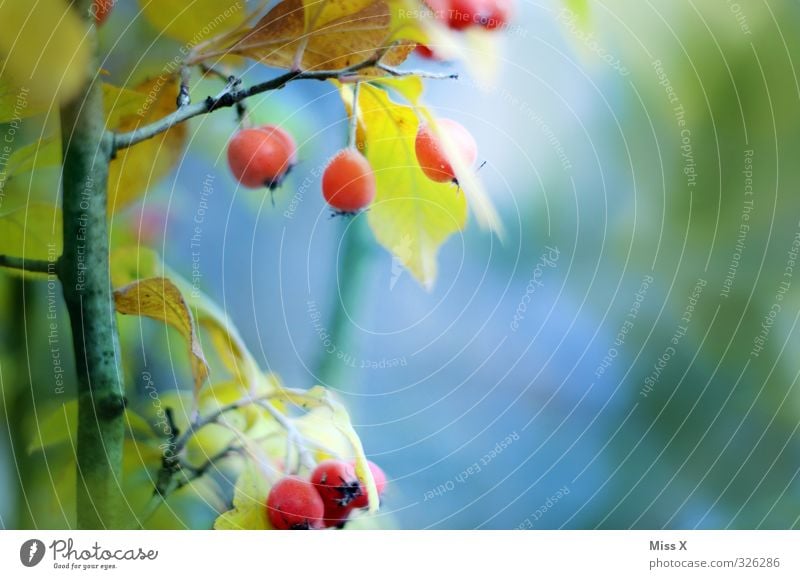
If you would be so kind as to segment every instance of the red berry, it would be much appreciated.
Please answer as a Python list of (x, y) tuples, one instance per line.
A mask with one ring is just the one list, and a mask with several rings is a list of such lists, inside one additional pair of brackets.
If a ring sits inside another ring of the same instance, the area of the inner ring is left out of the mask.
[(512, 0), (483, 0), (486, 2), (487, 10), (486, 14), (482, 16), (480, 24), (490, 30), (501, 28), (506, 25), (510, 18), (513, 11), (513, 4)]
[(114, 5), (115, 0), (94, 0), (91, 10), (91, 13), (94, 17), (96, 25), (99, 26), (104, 23)]
[(264, 125), (260, 129), (274, 133), (274, 137), (280, 140), (283, 144), (287, 151), (289, 151), (289, 165), (292, 166), (297, 163), (297, 147), (293, 137), (284, 129), (275, 125)]
[(290, 136), (282, 128), (268, 125), (260, 128), (242, 129), (233, 136), (228, 145), (227, 155), (230, 169), (236, 179), (244, 186), (253, 188), (268, 187), (272, 189), (278, 186), (291, 168), (296, 159), (296, 149)]
[[(427, 125), (423, 124), (419, 127), (415, 143), (415, 148), (417, 159), (424, 173), (432, 180), (438, 182), (454, 181), (456, 177), (454, 170), (438, 135)], [(466, 165), (473, 165), (477, 158), (477, 144), (469, 132), (461, 124), (449, 119), (439, 119), (436, 126), (440, 132), (445, 132), (451, 141), (458, 147), (461, 160)]]
[(333, 527), (342, 528), (344, 527), (354, 507), (352, 503), (345, 506), (335, 505), (326, 506), (323, 521), (323, 525), (327, 528)]
[[(382, 496), (387, 486), (387, 477), (381, 468), (371, 461), (368, 461), (368, 465), (373, 477), (379, 496)], [(353, 508), (366, 508), (368, 505), (368, 496), (365, 488), (362, 483), (361, 488), (361, 494), (352, 500), (351, 504)], [(351, 463), (355, 466), (355, 460)]]
[(274, 528), (282, 530), (303, 530), (321, 528), (325, 508), (322, 499), (313, 485), (309, 482), (296, 476), (287, 476), (274, 485), (269, 494), (267, 501), (267, 509), (269, 519)]
[(462, 30), (480, 23), (483, 17), (485, 11), (484, 4), (484, 0), (450, 0), (449, 10), (447, 10), (447, 24), (451, 29), (458, 30)]
[(347, 506), (352, 500), (361, 494), (360, 484), (353, 465), (337, 460), (327, 460), (320, 463), (312, 473), (310, 480), (317, 490), (327, 509), (329, 505)]
[(325, 199), (330, 206), (342, 212), (356, 212), (368, 206), (374, 198), (376, 193), (376, 181), (374, 173), (367, 159), (353, 147), (342, 150), (333, 158), (324, 171), (322, 178), (322, 192)]
[(422, 57), (426, 59), (433, 60), (438, 60), (438, 56), (436, 54), (432, 49), (425, 45), (421, 44), (416, 44), (415, 51)]

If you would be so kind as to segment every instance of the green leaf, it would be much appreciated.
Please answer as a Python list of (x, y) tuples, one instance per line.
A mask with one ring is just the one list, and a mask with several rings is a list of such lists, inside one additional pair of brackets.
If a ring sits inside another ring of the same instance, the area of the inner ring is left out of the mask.
[(44, 104), (30, 101), (29, 92), (16, 86), (6, 78), (0, 76), (0, 123), (7, 123), (20, 120), (43, 113), (48, 109)]
[(6, 166), (6, 179), (9, 179), (17, 175), (49, 167), (55, 167), (61, 165), (61, 145), (59, 140), (52, 136), (50, 136), (23, 146), (15, 150), (9, 157)]
[[(54, 263), (56, 258), (61, 254), (62, 242), (62, 223), (60, 209), (52, 205), (41, 203), (31, 203), (30, 205), (18, 208), (0, 216), (0, 254), (22, 257), (28, 259), (49, 260)], [(19, 270), (6, 270), (21, 274), (27, 277), (45, 277), (46, 274), (23, 272)]]
[(186, 340), (189, 346), (189, 351), (196, 392), (199, 391), (209, 374), (209, 369), (198, 338), (192, 313), (178, 288), (170, 279), (163, 277), (154, 277), (134, 282), (114, 292), (116, 310), (122, 314), (130, 314), (149, 317), (163, 322), (177, 329)]
[(265, 475), (254, 461), (247, 461), (244, 468), (237, 481), (234, 492), (233, 505), (232, 509), (220, 515), (214, 523), (214, 530), (264, 530), (272, 528), (267, 516), (266, 502), (271, 486)]
[(112, 287), (121, 287), (141, 279), (159, 276), (163, 268), (160, 258), (156, 252), (144, 246), (137, 245), (135, 246), (125, 246), (112, 250), (110, 260), (110, 267)]
[[(78, 400), (71, 400), (42, 415), (31, 427), (31, 441), (27, 447), (27, 452), (31, 453), (72, 440), (75, 445), (77, 438), (77, 424)], [(135, 438), (143, 440), (153, 438), (153, 431), (148, 421), (138, 414), (130, 409), (126, 409), (125, 413), (126, 431)]]

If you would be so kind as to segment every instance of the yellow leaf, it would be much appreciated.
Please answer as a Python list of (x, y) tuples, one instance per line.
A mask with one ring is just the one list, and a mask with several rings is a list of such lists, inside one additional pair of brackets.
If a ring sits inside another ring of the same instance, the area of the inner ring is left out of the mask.
[(215, 530), (264, 530), (272, 528), (267, 516), (266, 502), (271, 486), (263, 473), (254, 461), (247, 461), (244, 468), (237, 481), (234, 492), (233, 508), (219, 516), (213, 525)]
[(307, 414), (297, 419), (295, 423), (299, 431), (310, 440), (319, 444), (325, 449), (344, 458), (354, 458), (356, 473), (367, 489), (370, 513), (376, 511), (379, 506), (379, 497), (375, 483), (361, 440), (353, 427), (347, 410), (331, 393), (321, 386), (317, 385), (306, 392), (286, 389), (281, 392), (288, 401), (310, 410)]
[[(376, 175), (377, 185), (376, 197), (367, 214), (368, 222), (378, 241), (398, 258), (420, 283), (429, 288), (434, 282), (437, 273), (436, 256), (441, 245), (448, 237), (465, 226), (467, 214), (467, 203), (464, 195), (453, 185), (433, 182), (425, 176), (417, 161), (414, 145), (419, 122), (413, 108), (392, 102), (385, 91), (368, 85), (361, 85), (358, 110), (367, 128), (366, 155)], [(343, 84), (341, 90), (345, 99), (352, 100), (352, 88)]]
[(192, 314), (181, 293), (172, 281), (163, 277), (155, 277), (134, 282), (114, 292), (116, 310), (122, 314), (130, 314), (148, 317), (162, 321), (178, 330), (188, 343), (195, 386), (195, 392), (199, 390), (208, 376), (209, 370), (196, 331)]
[(179, 276), (171, 274), (176, 283), (188, 300), (200, 326), (211, 339), (211, 343), (223, 363), (231, 373), (235, 381), (246, 384), (253, 395), (266, 393), (274, 389), (270, 380), (264, 375), (235, 327), (230, 321), (226, 313), (219, 308), (213, 301), (197, 288), (184, 280)]
[[(255, 25), (254, 29), (231, 47), (229, 52), (244, 56), (278, 68), (292, 68), (301, 52), (300, 68), (306, 70), (332, 70), (349, 67), (372, 58), (377, 52), (390, 46), (391, 16), (388, 6), (383, 0), (362, 1), (358, 0), (328, 0), (322, 3), (312, 3), (313, 14), (309, 16), (308, 29), (303, 0), (287, 0), (279, 3)], [(397, 63), (400, 53), (396, 53), (393, 62)]]
[(73, 97), (83, 85), (87, 71), (90, 44), (86, 38), (87, 29), (75, 10), (65, 0), (7, 1), (0, 3), (0, 20), (3, 26), (3, 32), (0, 36), (0, 56), (3, 84), (15, 86), (17, 96), (29, 100), (32, 106), (54, 106)]
[[(62, 242), (62, 222), (60, 209), (53, 205), (42, 203), (32, 203), (0, 215), (0, 254), (21, 257), (28, 259), (49, 260), (55, 265), (55, 259), (61, 254)], [(45, 274), (24, 272), (25, 277), (44, 277)], [(23, 273), (18, 270), (5, 270), (10, 272)]]
[(246, 18), (245, 0), (169, 0), (139, 0), (143, 15), (154, 27), (167, 36), (186, 43), (182, 51), (186, 55), (192, 48), (221, 34), (233, 30), (242, 24)]
[[(180, 123), (158, 136), (121, 150), (110, 164), (108, 183), (108, 198), (109, 210), (113, 212), (122, 208), (138, 198), (148, 189), (169, 173), (182, 156), (186, 144), (187, 128), (186, 123)], [(118, 132), (127, 132), (156, 121), (175, 110), (179, 84), (175, 76), (160, 76), (142, 83), (133, 90), (104, 85), (104, 97), (107, 127)]]

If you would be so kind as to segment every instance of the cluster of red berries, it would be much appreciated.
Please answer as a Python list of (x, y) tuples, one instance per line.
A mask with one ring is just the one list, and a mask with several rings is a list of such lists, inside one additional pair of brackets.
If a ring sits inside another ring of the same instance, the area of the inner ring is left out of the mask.
[[(294, 475), (284, 477), (273, 486), (267, 498), (267, 513), (273, 527), (280, 530), (304, 530), (334, 527), (343, 528), (353, 510), (368, 507), (368, 498), (365, 488), (356, 475), (354, 463), (337, 460), (327, 460), (322, 462), (313, 470), (309, 481)], [(385, 473), (370, 460), (369, 464), (379, 495), (383, 495), (387, 482)]]
[[(278, 187), (297, 161), (297, 149), (293, 138), (282, 128), (271, 124), (260, 127), (242, 129), (235, 134), (229, 143), (227, 153), (230, 170), (239, 183), (250, 188), (266, 187), (271, 190)], [(369, 206), (376, 196), (376, 177), (367, 159), (356, 148), (348, 147), (338, 152), (327, 165), (322, 176), (322, 194), (327, 203), (338, 212), (344, 214), (355, 213)], [(437, 124), (439, 133), (434, 132), (427, 124), (420, 125), (415, 142), (416, 157), (425, 175), (435, 182), (456, 182), (455, 171), (438, 134), (445, 132), (449, 141), (457, 145), (462, 162), (469, 166), (475, 163), (477, 156), (477, 146), (471, 134), (461, 125), (449, 119), (440, 119)]]
[[(453, 30), (462, 31), (471, 27), (480, 27), (490, 30), (500, 29), (506, 25), (513, 12), (513, 0), (424, 0), (433, 13), (435, 18)], [(434, 59), (438, 58), (434, 49), (424, 45), (417, 45), (417, 52), (424, 57)]]

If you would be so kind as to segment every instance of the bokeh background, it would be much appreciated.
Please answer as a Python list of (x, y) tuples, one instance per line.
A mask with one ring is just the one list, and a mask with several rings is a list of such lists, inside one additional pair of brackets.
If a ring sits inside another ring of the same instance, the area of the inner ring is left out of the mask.
[[(518, 0), (513, 25), (501, 35), (499, 63), (492, 78), (476, 78), (464, 67), (413, 59), (406, 67), (461, 72), (459, 81), (428, 80), (424, 101), (441, 115), (457, 119), (475, 134), (485, 165), (479, 173), (502, 215), (508, 234), (503, 242), (471, 224), (441, 249), (437, 284), (426, 292), (376, 243), (360, 219), (331, 219), (319, 193), (320, 166), (345, 142), (346, 115), (332, 85), (300, 82), (255, 99), (250, 109), (258, 118), (285, 125), (298, 137), (301, 163), (274, 196), (238, 189), (225, 168), (224, 143), (236, 126), (232, 111), (193, 120), (190, 149), (176, 170), (149, 190), (145, 203), (114, 217), (113, 229), (141, 233), (141, 241), (163, 253), (169, 266), (190, 278), (193, 270), (192, 234), (205, 180), (213, 183), (199, 245), (200, 286), (223, 306), (263, 365), (297, 388), (324, 382), (341, 393), (371, 459), (382, 465), (392, 481), (378, 525), (403, 528), (788, 528), (800, 526), (799, 344), (800, 288), (800, 83), (795, 63), (800, 55), (800, 4), (779, 1), (681, 0), (670, 2), (591, 0), (584, 18), (565, 11), (563, 2)], [(0, 281), (0, 527), (63, 527), (75, 523), (59, 508), (58, 493), (70, 484), (56, 454), (27, 453), (32, 425), (75, 392), (68, 363), (66, 394), (55, 395), (47, 345), (47, 286), (3, 275)], [(110, 77), (121, 82), (151, 75), (176, 54), (176, 45), (159, 41), (133, 2), (121, 1), (101, 33)], [(141, 391), (142, 343), (148, 352), (146, 366), (162, 389), (189, 388), (183, 348), (156, 323), (129, 331), (129, 388)], [(212, 504), (188, 504), (178, 508), (184, 526), (209, 528), (215, 514)], [(264, 79), (275, 72), (261, 67), (248, 70), (246, 80)], [(196, 86), (199, 95), (219, 91), (219, 83)]]

